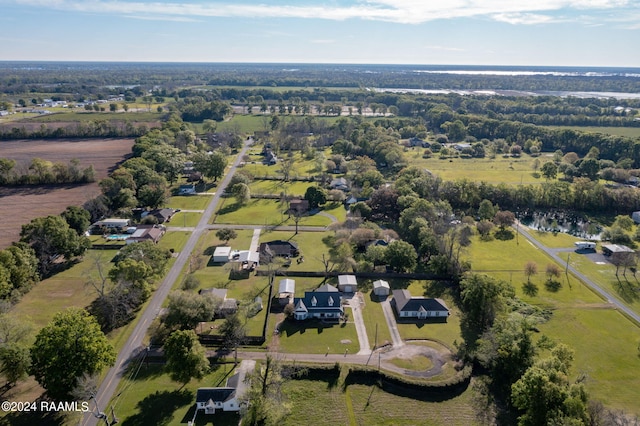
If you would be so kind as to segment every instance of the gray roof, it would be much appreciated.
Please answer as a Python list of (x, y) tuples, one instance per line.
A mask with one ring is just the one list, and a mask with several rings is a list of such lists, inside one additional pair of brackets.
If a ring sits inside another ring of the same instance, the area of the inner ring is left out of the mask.
[(378, 280), (373, 282), (373, 287), (374, 289), (382, 287), (389, 289), (390, 288), (389, 283), (383, 280)]
[(207, 388), (198, 388), (196, 396), (196, 402), (206, 403), (209, 401), (218, 402), (222, 402), (227, 401), (231, 399), (235, 396), (236, 387), (220, 387), (216, 388), (211, 387)]
[(295, 280), (287, 278), (288, 279), (284, 279), (280, 280), (279, 285), (279, 293), (295, 293)]
[(316, 290), (305, 292), (304, 298), (294, 298), (294, 305), (296, 310), (304, 310), (310, 312), (343, 312), (340, 294), (336, 288), (328, 284), (325, 284)]
[(357, 285), (357, 281), (355, 275), (339, 275), (338, 278), (339, 285)]
[(449, 311), (446, 305), (442, 299), (418, 297), (412, 297), (409, 291), (405, 289), (393, 290), (393, 298), (398, 312), (416, 312), (420, 310), (431, 311)]
[(201, 289), (198, 294), (210, 294), (215, 297), (225, 300), (226, 298), (227, 293), (228, 289), (214, 288), (210, 288), (206, 289)]

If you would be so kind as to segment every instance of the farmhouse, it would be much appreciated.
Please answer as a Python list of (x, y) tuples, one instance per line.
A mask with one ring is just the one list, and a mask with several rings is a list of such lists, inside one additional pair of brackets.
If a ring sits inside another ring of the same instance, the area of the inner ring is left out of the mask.
[(268, 263), (273, 257), (278, 256), (287, 258), (292, 257), (297, 257), (300, 253), (297, 243), (291, 241), (276, 240), (269, 242), (261, 243), (259, 247), (259, 251), (262, 263)]
[(373, 290), (374, 294), (378, 296), (385, 297), (389, 295), (390, 293), (390, 287), (388, 282), (383, 280), (378, 280), (373, 282)]
[(341, 296), (337, 288), (328, 284), (326, 284), (313, 291), (306, 291), (304, 298), (294, 298), (294, 320), (305, 320), (311, 318), (336, 320), (342, 318), (344, 311), (342, 305)]
[(152, 216), (156, 218), (159, 223), (169, 222), (175, 213), (175, 210), (168, 208), (161, 209), (156, 209), (146, 212), (142, 213), (141, 217)]
[(125, 240), (127, 244), (139, 242), (150, 241), (157, 244), (165, 232), (164, 227), (156, 226), (139, 226), (130, 237)]
[(420, 297), (412, 297), (408, 290), (403, 289), (399, 290), (393, 290), (393, 298), (392, 302), (399, 318), (413, 318), (422, 319), (438, 317), (445, 318), (449, 316), (449, 311), (444, 301), (440, 299)]
[(355, 275), (338, 275), (338, 290), (347, 293), (351, 293), (357, 291), (357, 281)]

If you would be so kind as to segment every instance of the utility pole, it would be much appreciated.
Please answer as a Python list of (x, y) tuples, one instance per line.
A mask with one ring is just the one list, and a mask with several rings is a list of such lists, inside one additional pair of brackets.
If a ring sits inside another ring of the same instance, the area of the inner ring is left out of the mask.
[(106, 426), (112, 426), (119, 423), (119, 419), (115, 415), (113, 406), (111, 409), (111, 421), (105, 413), (101, 411), (98, 405), (97, 401), (95, 397), (96, 395), (92, 393), (89, 399), (93, 399), (95, 406), (95, 411), (93, 411), (94, 416), (98, 419), (104, 420)]

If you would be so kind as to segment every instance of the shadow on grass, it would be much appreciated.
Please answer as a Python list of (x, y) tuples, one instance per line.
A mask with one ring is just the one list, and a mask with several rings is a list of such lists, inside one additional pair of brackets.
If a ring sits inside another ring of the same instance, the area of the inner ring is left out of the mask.
[(281, 323), (280, 328), (280, 334), (286, 334), (287, 338), (298, 333), (303, 334), (309, 330), (316, 330), (317, 334), (321, 334), (325, 328), (331, 328), (339, 323), (325, 323), (318, 320), (295, 321), (286, 320)]
[[(62, 413), (56, 412), (37, 411), (33, 412), (13, 412), (9, 413), (5, 416), (0, 418), (0, 426), (32, 426), (36, 425), (41, 426), (59, 426), (68, 424), (69, 420)], [(39, 400), (35, 403), (40, 404)]]
[(632, 303), (640, 299), (640, 292), (625, 276), (625, 280), (623, 281), (618, 278), (617, 283), (615, 287), (616, 292), (624, 301), (628, 303)]
[(528, 296), (536, 296), (538, 293), (538, 287), (535, 283), (529, 282), (525, 282), (527, 283), (523, 283), (522, 290), (523, 288), (523, 293)]
[(134, 374), (133, 375), (133, 380), (143, 380), (152, 379), (157, 377), (163, 374), (163, 366), (159, 364), (144, 363), (138, 368), (138, 362), (134, 362), (129, 364), (128, 370), (126, 374), (128, 375), (132, 373), (131, 370), (139, 370)]
[(218, 210), (216, 214), (219, 215), (223, 215), (231, 213), (236, 211), (243, 206), (239, 203), (232, 203), (234, 204), (229, 204), (225, 205)]
[(509, 229), (504, 228), (506, 229), (497, 230), (494, 235), (496, 239), (505, 241), (508, 240), (514, 239), (515, 237), (514, 233)]
[[(212, 425), (219, 426), (237, 426), (239, 423), (239, 417), (238, 413), (228, 412), (221, 412), (211, 415), (204, 414), (204, 411), (200, 411), (196, 418), (195, 425), (198, 426)], [(195, 403), (189, 410), (183, 418), (180, 423), (185, 425), (192, 420), (196, 410)]]
[(158, 391), (146, 397), (137, 404), (138, 413), (123, 420), (121, 424), (126, 426), (168, 425), (173, 419), (173, 414), (177, 409), (186, 405), (193, 401), (194, 397), (193, 393), (184, 389), (179, 391)]
[(562, 286), (561, 282), (560, 281), (552, 280), (547, 280), (545, 283), (545, 287), (548, 291), (552, 292), (556, 292), (559, 291)]

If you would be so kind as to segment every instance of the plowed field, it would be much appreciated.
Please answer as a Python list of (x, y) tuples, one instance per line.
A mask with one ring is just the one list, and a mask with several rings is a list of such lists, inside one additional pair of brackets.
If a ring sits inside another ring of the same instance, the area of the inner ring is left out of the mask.
[(14, 159), (18, 164), (15, 168), (20, 172), (25, 171), (32, 158), (36, 157), (55, 162), (67, 163), (74, 158), (79, 160), (81, 169), (93, 164), (96, 172), (96, 182), (83, 185), (51, 185), (20, 187), (0, 187), (0, 248), (4, 248), (19, 239), (20, 230), (22, 225), (37, 217), (61, 213), (68, 205), (81, 205), (86, 201), (100, 193), (97, 181), (107, 176), (110, 171), (132, 151), (133, 139), (93, 139), (89, 140), (33, 140), (0, 142), (0, 157)]

